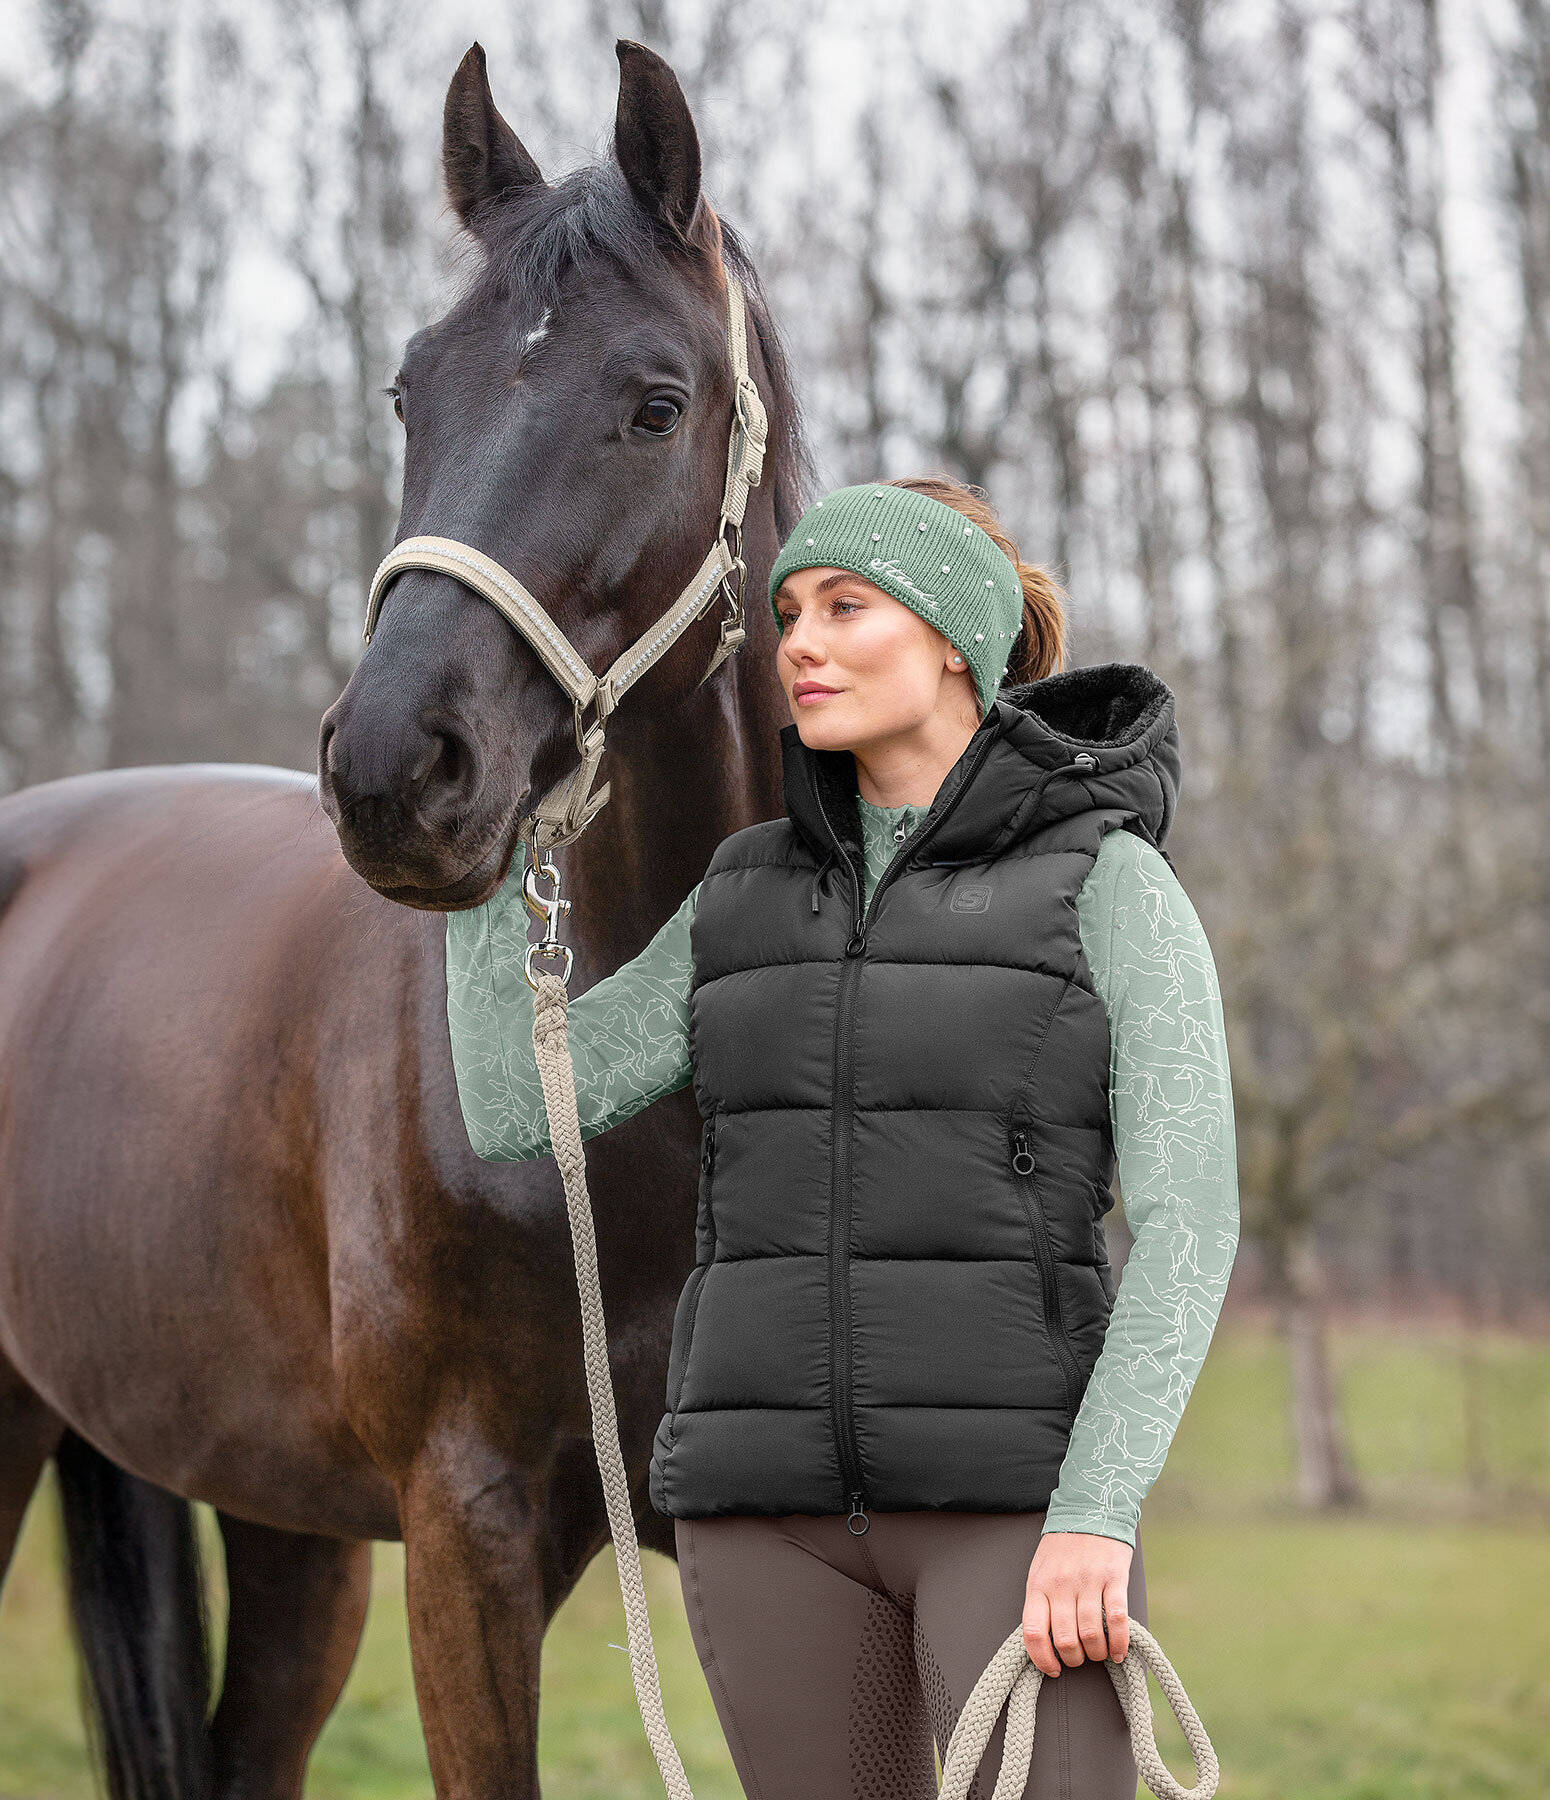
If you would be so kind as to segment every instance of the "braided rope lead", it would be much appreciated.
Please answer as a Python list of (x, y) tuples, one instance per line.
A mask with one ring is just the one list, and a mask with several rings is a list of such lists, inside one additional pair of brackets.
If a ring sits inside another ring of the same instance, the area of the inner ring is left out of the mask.
[[(1219, 1764), (1211, 1742), (1174, 1669), (1154, 1637), (1140, 1624), (1131, 1620), (1127, 1653), (1122, 1662), (1105, 1657), (1105, 1665), (1126, 1716), (1133, 1754), (1142, 1779), (1158, 1800), (1212, 1800), (1219, 1782)], [(1007, 1711), (1002, 1764), (991, 1800), (1019, 1800), (1025, 1789), (1031, 1763), (1037, 1697), (1045, 1675), (1028, 1656), (1020, 1622), (995, 1653), (967, 1700), (948, 1743), (939, 1800), (964, 1800), (1004, 1703)], [(1186, 1790), (1166, 1767), (1157, 1748), (1154, 1719), (1146, 1681), (1146, 1665), (1150, 1666), (1187, 1740), (1195, 1766), (1197, 1785)]]
[[(594, 1442), (618, 1569), (633, 1681), (644, 1728), (670, 1800), (693, 1800), (692, 1791), (666, 1720), (614, 1402), (594, 1231), (567, 1030), (567, 990), (561, 977), (545, 972), (534, 977), (533, 1041), (550, 1127), (551, 1144), (564, 1186), (574, 1248)], [(1104, 1660), (1128, 1721), (1133, 1752), (1142, 1778), (1159, 1800), (1212, 1800), (1220, 1776), (1216, 1755), (1175, 1671), (1149, 1631), (1132, 1620), (1129, 1651), (1124, 1661)], [(948, 1745), (939, 1800), (964, 1800), (1003, 1704), (1008, 1708), (1003, 1759), (992, 1800), (1020, 1800), (1031, 1764), (1037, 1694), (1044, 1675), (1028, 1657), (1019, 1624), (995, 1653), (966, 1701)], [(1142, 1659), (1151, 1666), (1190, 1746), (1199, 1780), (1196, 1787), (1185, 1790), (1160, 1759)]]
[(567, 992), (559, 976), (546, 972), (535, 977), (533, 1041), (550, 1124), (551, 1145), (563, 1180), (571, 1228), (582, 1317), (586, 1378), (590, 1398), (594, 1445), (603, 1485), (626, 1620), (628, 1652), (643, 1725), (670, 1800), (693, 1800), (692, 1791), (666, 1720), (614, 1402), (594, 1233), (567, 1031)]

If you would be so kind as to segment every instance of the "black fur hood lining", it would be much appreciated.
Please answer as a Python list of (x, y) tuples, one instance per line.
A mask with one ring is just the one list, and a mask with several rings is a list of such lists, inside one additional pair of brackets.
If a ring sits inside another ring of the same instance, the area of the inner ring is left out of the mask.
[[(1130, 814), (1143, 835), (1160, 848), (1168, 835), (1177, 800), (1180, 757), (1173, 691), (1150, 669), (1140, 664), (1111, 662), (1069, 670), (1001, 689), (992, 708), (941, 785), (930, 810), (946, 807), (971, 769), (986, 771), (974, 781), (980, 795), (959, 812), (951, 837), (978, 829), (985, 843), (1034, 829), (1040, 821), (1086, 807), (1115, 807)], [(828, 825), (860, 862), (861, 838), (854, 755), (849, 751), (810, 750), (802, 741), (795, 722), (782, 728), (787, 812), (823, 858), (833, 850)], [(1096, 760), (1096, 770), (1077, 769), (1078, 781), (1069, 780), (1073, 759), (1084, 750)], [(985, 809), (1003, 808), (999, 828)]]

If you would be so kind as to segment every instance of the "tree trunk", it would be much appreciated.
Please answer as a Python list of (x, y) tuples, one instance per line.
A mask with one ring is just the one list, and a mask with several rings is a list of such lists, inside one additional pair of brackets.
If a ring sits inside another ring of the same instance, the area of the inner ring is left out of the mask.
[(1296, 1456), (1296, 1484), (1299, 1503), (1310, 1510), (1327, 1511), (1361, 1506), (1364, 1496), (1354, 1470), (1334, 1391), (1317, 1254), (1310, 1229), (1302, 1228), (1287, 1245), (1281, 1327), (1289, 1349), (1292, 1421)]

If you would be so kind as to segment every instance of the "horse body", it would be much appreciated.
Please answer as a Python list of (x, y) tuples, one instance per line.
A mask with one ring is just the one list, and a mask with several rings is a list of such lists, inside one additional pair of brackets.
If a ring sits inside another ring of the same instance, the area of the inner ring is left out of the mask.
[[(115, 772), (48, 784), (0, 803), (0, 855), (29, 871), (0, 918), (0, 1087), (11, 1122), (0, 1167), (0, 1349), (33, 1390), (116, 1463), (149, 1481), (262, 1524), (364, 1538), (396, 1534), (394, 1498), (348, 1421), (335, 1354), (335, 1254), (382, 1233), (371, 1209), (393, 1201), (349, 1178), (372, 1165), (363, 1148), (371, 1118), (389, 1118), (407, 1058), (362, 1056), (360, 1046), (393, 1042), (398, 979), (417, 964), (429, 981), (427, 920), (379, 901), (348, 872), (306, 777), (196, 767)], [(323, 1031), (340, 1031), (341, 1018), (360, 1036), (346, 1081), (319, 1080)], [(375, 937), (394, 974), (374, 973), (362, 944)]]

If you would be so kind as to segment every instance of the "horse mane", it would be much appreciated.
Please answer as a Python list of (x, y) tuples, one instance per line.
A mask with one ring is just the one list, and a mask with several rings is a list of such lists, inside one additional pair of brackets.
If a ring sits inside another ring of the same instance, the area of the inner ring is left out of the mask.
[[(597, 258), (609, 259), (628, 277), (646, 286), (662, 279), (662, 251), (651, 227), (612, 156), (523, 193), (519, 204), (492, 203), (479, 217), (477, 234), (464, 232), (464, 248), (472, 264), (464, 290), (448, 317), (448, 325), (468, 325), (508, 310), (517, 294), (541, 309), (557, 307), (563, 280), (569, 272)], [(744, 287), (748, 320), (758, 342), (773, 393), (766, 396), (769, 428), (764, 480), (772, 484), (776, 530), (783, 541), (810, 502), (817, 479), (787, 346), (770, 310), (757, 268), (739, 232), (718, 213), (725, 261)]]

